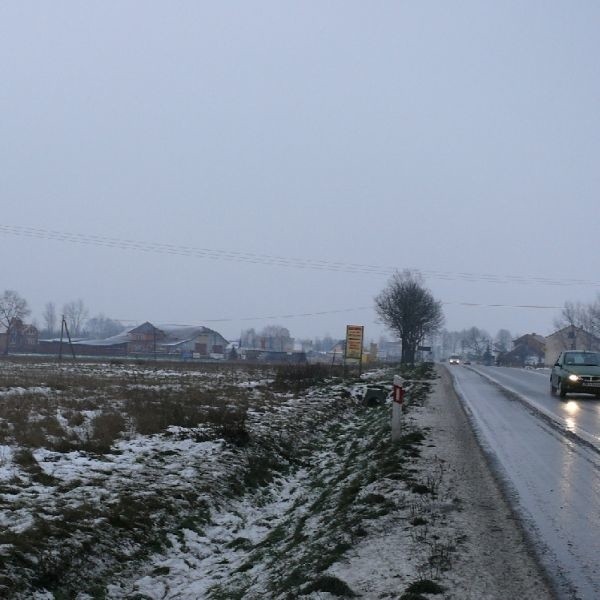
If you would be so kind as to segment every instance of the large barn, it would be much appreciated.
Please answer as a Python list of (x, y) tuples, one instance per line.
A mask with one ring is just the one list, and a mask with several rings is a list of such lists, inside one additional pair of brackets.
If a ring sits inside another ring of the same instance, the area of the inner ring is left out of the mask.
[[(225, 357), (225, 352), (228, 342), (222, 335), (215, 331), (203, 326), (154, 325), (148, 321), (141, 325), (119, 334), (102, 340), (80, 340), (72, 342), (75, 353), (79, 355), (108, 356), (151, 356), (191, 358), (211, 358), (220, 359)], [(58, 352), (58, 342), (53, 340), (44, 351)], [(67, 352), (68, 348), (64, 347), (62, 352)]]

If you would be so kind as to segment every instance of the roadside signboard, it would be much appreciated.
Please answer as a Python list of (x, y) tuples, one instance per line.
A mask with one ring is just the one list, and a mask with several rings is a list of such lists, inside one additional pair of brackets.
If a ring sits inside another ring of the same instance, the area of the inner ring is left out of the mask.
[(345, 356), (346, 359), (356, 359), (361, 360), (362, 356), (364, 326), (352, 325), (347, 325)]

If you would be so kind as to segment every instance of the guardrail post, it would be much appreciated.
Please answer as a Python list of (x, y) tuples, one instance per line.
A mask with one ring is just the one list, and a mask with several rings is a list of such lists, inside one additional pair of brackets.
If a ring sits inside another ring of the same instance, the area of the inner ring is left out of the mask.
[(395, 375), (393, 381), (392, 416), (391, 425), (392, 437), (392, 441), (396, 441), (400, 439), (401, 435), (402, 415), (402, 411), (404, 399), (404, 380), (400, 375)]

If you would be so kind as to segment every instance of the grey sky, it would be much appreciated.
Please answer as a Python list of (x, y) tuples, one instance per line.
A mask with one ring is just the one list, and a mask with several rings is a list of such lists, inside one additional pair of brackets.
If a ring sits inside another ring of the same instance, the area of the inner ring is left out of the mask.
[[(566, 300), (590, 301), (598, 291), (600, 152), (600, 5), (596, 2), (51, 2), (10, 1), (0, 5), (0, 223), (144, 241), (290, 257), (436, 271), (585, 279), (598, 285), (558, 286), (426, 278), (435, 295), (446, 302), (560, 305)], [(209, 319), (232, 318), (212, 325), (230, 339), (249, 326), (261, 327), (269, 321), (240, 321), (241, 317), (292, 314), (369, 306), (386, 281), (386, 276), (289, 268), (129, 251), (0, 234), (0, 288), (18, 289), (39, 315), (45, 302), (83, 298), (92, 310), (117, 318), (207, 324)], [(446, 305), (447, 328), (456, 329), (474, 324), (491, 330), (549, 332), (557, 311), (466, 307)], [(277, 320), (298, 336), (343, 335), (345, 323), (365, 323), (367, 338), (380, 334), (372, 310)]]

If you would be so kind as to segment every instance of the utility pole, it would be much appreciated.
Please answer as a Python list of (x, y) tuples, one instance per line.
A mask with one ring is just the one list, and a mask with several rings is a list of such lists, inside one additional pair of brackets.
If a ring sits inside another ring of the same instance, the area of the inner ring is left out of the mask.
[(158, 360), (157, 359), (156, 342), (156, 327), (153, 326), (153, 347), (154, 361)]
[(62, 315), (61, 328), (60, 340), (59, 347), (59, 362), (63, 361), (62, 360), (62, 355), (63, 333), (65, 332), (67, 336), (72, 355), (73, 360), (76, 360), (74, 349), (71, 338), (66, 321), (64, 315)]

